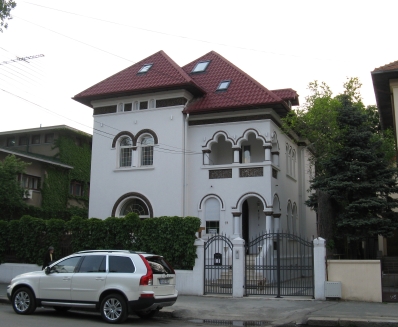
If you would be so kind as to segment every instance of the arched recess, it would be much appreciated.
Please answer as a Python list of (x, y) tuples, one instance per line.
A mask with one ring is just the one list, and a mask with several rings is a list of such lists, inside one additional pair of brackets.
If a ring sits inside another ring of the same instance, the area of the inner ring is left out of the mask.
[(243, 132), (242, 136), (237, 139), (236, 144), (240, 146), (242, 145), (242, 142), (247, 141), (249, 140), (249, 136), (250, 134), (254, 134), (256, 139), (260, 139), (262, 141), (262, 145), (265, 145), (267, 142), (266, 138), (260, 134), (257, 130), (253, 128), (249, 128)]
[(114, 138), (112, 142), (112, 148), (116, 148), (115, 147), (119, 138), (123, 136), (127, 136), (130, 137), (132, 141), (134, 146), (136, 145), (135, 143), (134, 136), (131, 132), (125, 131), (121, 131), (123, 132), (118, 133)]
[(213, 197), (211, 198), (216, 198), (220, 202), (220, 206), (221, 210), (225, 210), (224, 205), (224, 203), (220, 196), (219, 196), (216, 194), (209, 194), (205, 196), (204, 196), (199, 203), (199, 208), (197, 209), (201, 210), (203, 209), (203, 205), (207, 199)]
[(139, 215), (145, 217), (153, 218), (153, 209), (151, 204), (149, 200), (143, 195), (139, 193), (134, 192), (130, 192), (121, 196), (115, 203), (113, 207), (111, 217), (117, 217), (124, 216), (121, 212), (131, 203), (131, 208), (133, 212), (137, 212), (134, 210), (134, 206), (136, 206), (136, 210), (141, 210), (137, 207), (145, 205), (144, 210), (146, 209), (147, 211), (145, 215)]
[(298, 217), (298, 212), (296, 203), (294, 201), (292, 209), (292, 227), (293, 231), (291, 231), (295, 234), (298, 234), (299, 230), (298, 226), (299, 228), (298, 222), (299, 224)]
[(276, 215), (281, 213), (281, 210), (279, 197), (277, 193), (274, 194), (273, 203), (273, 214)]
[(202, 147), (204, 151), (205, 149), (210, 150), (212, 145), (215, 143), (217, 143), (218, 138), (222, 135), (224, 136), (226, 141), (232, 144), (231, 145), (231, 146), (235, 145), (235, 144), (234, 140), (230, 137), (228, 135), (225, 131), (218, 131), (213, 134), (213, 136), (206, 142), (205, 146)]
[(153, 137), (154, 143), (154, 144), (158, 144), (158, 138), (155, 132), (149, 129), (142, 129), (144, 130), (140, 130), (136, 135), (134, 139), (134, 145), (136, 145), (141, 136), (145, 134), (149, 134)]
[(265, 211), (267, 207), (268, 209), (267, 203), (263, 196), (261, 194), (254, 192), (250, 192), (242, 195), (238, 200), (236, 204), (232, 209), (239, 209), (241, 210), (243, 202), (249, 198), (251, 197), (255, 197), (259, 199), (262, 203), (264, 209)]
[(287, 232), (289, 233), (293, 233), (292, 228), (293, 228), (292, 223), (292, 203), (289, 199), (287, 205), (286, 220), (286, 224)]

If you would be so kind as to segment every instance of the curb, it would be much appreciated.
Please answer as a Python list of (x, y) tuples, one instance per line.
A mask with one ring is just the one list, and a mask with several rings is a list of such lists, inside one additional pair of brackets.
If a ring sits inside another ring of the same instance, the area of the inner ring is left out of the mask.
[(342, 326), (369, 327), (398, 327), (398, 319), (394, 318), (384, 317), (386, 318), (371, 318), (367, 319), (359, 318), (343, 318), (321, 317), (309, 317), (307, 321), (307, 326), (322, 326), (329, 327), (338, 326)]

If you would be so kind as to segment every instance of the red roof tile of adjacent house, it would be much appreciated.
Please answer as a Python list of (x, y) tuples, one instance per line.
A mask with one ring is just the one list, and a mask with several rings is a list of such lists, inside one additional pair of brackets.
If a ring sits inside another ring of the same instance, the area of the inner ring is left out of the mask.
[[(226, 109), (241, 108), (247, 108), (279, 104), (283, 106), (287, 109), (287, 104), (277, 95), (270, 91), (237, 67), (216, 52), (212, 51), (184, 66), (183, 69), (200, 87), (206, 91), (205, 95), (189, 104), (185, 111), (188, 113), (195, 113), (207, 111), (217, 111)], [(204, 72), (196, 73), (190, 73), (196, 64), (202, 61), (211, 61)], [(230, 84), (227, 90), (223, 91), (217, 91), (218, 84), (225, 80), (231, 80)]]
[(374, 72), (388, 71), (393, 70), (398, 70), (398, 61), (393, 61), (395, 62), (390, 63), (374, 69)]
[[(199, 86), (195, 84), (191, 77), (187, 74), (162, 50), (154, 54), (102, 81), (74, 96), (75, 100), (85, 104), (91, 106), (90, 102), (94, 100), (134, 94), (165, 90), (178, 89), (187, 89), (192, 93), (196, 95), (200, 95), (204, 93)], [(152, 64), (152, 67), (145, 73), (137, 73), (145, 64)]]

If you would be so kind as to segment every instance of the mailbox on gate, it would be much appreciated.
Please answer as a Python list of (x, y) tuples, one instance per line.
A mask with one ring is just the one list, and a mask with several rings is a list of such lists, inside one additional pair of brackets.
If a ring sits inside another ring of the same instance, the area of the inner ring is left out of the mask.
[(222, 265), (222, 254), (220, 253), (215, 253), (214, 256), (214, 265)]

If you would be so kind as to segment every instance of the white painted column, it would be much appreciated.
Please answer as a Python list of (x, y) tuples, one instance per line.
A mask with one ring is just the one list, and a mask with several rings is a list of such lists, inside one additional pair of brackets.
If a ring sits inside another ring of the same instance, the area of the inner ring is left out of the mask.
[(196, 239), (194, 243), (196, 247), (196, 253), (197, 257), (195, 260), (195, 264), (193, 268), (193, 272), (194, 290), (195, 295), (203, 295), (204, 293), (204, 277), (205, 279), (204, 272), (204, 241), (201, 239)]
[(239, 154), (240, 154), (239, 150), (240, 152), (240, 148), (235, 148), (233, 149), (234, 153), (234, 163), (239, 163), (240, 161)]
[(281, 213), (275, 213), (273, 214), (274, 220), (274, 233), (280, 232), (280, 219)]
[(272, 161), (274, 165), (279, 166), (279, 151), (274, 151), (270, 152), (272, 153)]
[(263, 147), (265, 151), (265, 161), (270, 161), (271, 159), (271, 153), (272, 145), (270, 143), (266, 143)]
[(205, 165), (209, 165), (210, 161), (209, 158), (210, 154), (210, 150), (203, 150), (203, 164)]
[(239, 237), (232, 240), (233, 248), (233, 279), (232, 292), (232, 296), (240, 298), (244, 296), (245, 287), (244, 289), (245, 281), (245, 241)]
[(325, 293), (326, 269), (326, 262), (325, 264), (326, 256), (326, 243), (325, 239), (319, 237), (313, 240), (314, 246), (314, 296), (316, 300), (326, 300)]
[(138, 154), (137, 147), (133, 147), (132, 150), (132, 165), (133, 167), (137, 167), (138, 165)]
[(240, 222), (241, 212), (234, 212), (232, 213), (233, 217), (233, 234), (234, 238), (239, 238), (241, 237), (241, 233)]
[(265, 233), (273, 232), (273, 226), (272, 211), (264, 211), (264, 212), (266, 216), (266, 222), (265, 229)]

